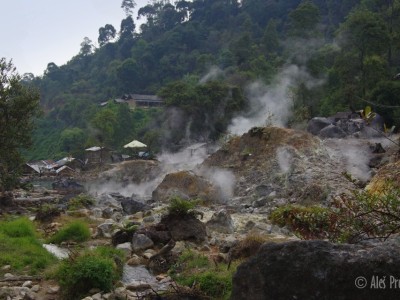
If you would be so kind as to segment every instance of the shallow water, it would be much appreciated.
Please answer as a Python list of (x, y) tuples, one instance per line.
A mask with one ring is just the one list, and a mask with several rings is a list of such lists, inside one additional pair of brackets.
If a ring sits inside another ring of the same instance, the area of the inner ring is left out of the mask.
[(46, 250), (54, 255), (58, 258), (61, 259), (65, 259), (69, 257), (69, 255), (70, 251), (68, 249), (62, 248), (56, 245), (52, 244), (43, 244), (43, 246)]

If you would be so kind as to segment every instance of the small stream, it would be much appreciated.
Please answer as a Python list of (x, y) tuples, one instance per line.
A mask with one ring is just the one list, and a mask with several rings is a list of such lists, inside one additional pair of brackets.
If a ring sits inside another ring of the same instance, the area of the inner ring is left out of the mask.
[(69, 257), (70, 252), (68, 249), (62, 248), (56, 245), (52, 244), (43, 244), (43, 246), (47, 251), (51, 253), (59, 259), (65, 259)]

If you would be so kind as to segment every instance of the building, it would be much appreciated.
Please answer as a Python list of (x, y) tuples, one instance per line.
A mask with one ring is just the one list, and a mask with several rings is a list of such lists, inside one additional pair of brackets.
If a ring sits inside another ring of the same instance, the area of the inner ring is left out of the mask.
[(85, 149), (85, 158), (86, 156), (85, 164), (90, 165), (97, 165), (111, 162), (111, 152), (109, 148), (96, 146), (89, 148)]
[(164, 106), (164, 100), (160, 98), (156, 95), (151, 95), (131, 94), (124, 94), (122, 98), (131, 108), (136, 107), (148, 108), (153, 107), (160, 107)]

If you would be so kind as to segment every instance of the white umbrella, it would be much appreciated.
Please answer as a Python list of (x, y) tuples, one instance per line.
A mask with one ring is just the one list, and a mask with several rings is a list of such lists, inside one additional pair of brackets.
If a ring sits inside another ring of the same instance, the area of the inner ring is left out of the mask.
[(124, 148), (143, 148), (148, 146), (144, 144), (139, 141), (135, 140), (133, 140), (133, 141), (125, 145), (124, 144)]

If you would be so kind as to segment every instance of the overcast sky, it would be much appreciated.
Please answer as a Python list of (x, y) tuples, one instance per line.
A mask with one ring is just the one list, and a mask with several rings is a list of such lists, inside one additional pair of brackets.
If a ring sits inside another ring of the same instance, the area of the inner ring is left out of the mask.
[[(126, 17), (121, 7), (122, 0), (0, 0), (1, 15), (0, 20), (1, 35), (0, 50), (0, 57), (5, 57), (12, 60), (18, 71), (21, 75), (28, 72), (38, 75), (42, 75), (49, 62), (53, 62), (60, 66), (64, 64), (80, 51), (80, 44), (87, 35), (97, 46), (98, 29), (107, 24), (112, 24), (119, 31), (121, 20)], [(137, 5), (136, 10), (147, 4), (149, 0), (136, 0)], [(133, 16), (136, 24), (136, 11)]]

